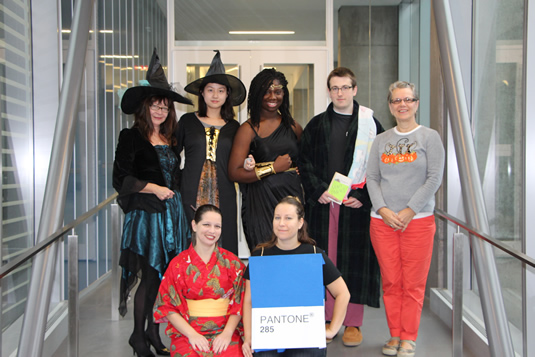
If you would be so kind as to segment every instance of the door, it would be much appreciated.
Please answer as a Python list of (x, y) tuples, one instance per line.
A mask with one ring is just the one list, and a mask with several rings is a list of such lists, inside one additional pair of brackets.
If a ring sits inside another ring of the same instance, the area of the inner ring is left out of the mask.
[[(327, 50), (221, 50), (221, 59), (228, 73), (240, 78), (244, 84), (248, 88), (253, 77), (264, 68), (274, 67), (285, 75), (289, 82), (290, 102), (294, 118), (304, 127), (308, 121), (316, 114), (325, 110), (329, 102), (326, 84), (326, 78), (330, 69), (327, 65)], [(215, 53), (213, 50), (176, 50), (171, 53), (171, 65), (168, 72), (174, 83), (178, 82), (184, 87), (190, 82), (204, 75), (210, 64)], [(238, 109), (238, 119), (242, 124), (247, 118), (246, 100)], [(176, 108), (183, 112), (192, 110), (184, 105), (180, 105)], [(191, 95), (191, 99), (197, 99)]]

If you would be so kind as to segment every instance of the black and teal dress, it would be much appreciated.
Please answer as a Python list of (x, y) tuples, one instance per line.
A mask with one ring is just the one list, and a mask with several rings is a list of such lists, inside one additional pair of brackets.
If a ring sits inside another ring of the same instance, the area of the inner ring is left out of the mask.
[[(176, 147), (161, 145), (154, 146), (142, 137), (140, 132), (135, 128), (123, 130), (120, 135), (114, 164), (113, 183), (114, 187), (119, 193), (118, 202), (125, 213), (121, 246), (121, 254), (119, 263), (123, 270), (122, 274), (120, 304), (119, 311), (123, 317), (127, 312), (126, 304), (130, 291), (134, 287), (141, 272), (142, 262), (157, 270), (162, 277), (170, 261), (183, 250), (187, 248), (187, 241), (190, 236), (189, 224), (185, 215), (179, 190), (180, 176), (180, 157)], [(161, 201), (155, 195), (140, 192), (148, 183), (152, 183), (167, 187), (175, 192), (173, 198)]]

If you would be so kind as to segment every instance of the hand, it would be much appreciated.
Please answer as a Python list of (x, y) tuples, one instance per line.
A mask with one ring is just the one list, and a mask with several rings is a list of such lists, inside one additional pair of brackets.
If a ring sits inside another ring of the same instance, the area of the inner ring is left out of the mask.
[(286, 155), (281, 155), (276, 158), (273, 165), (276, 172), (276, 173), (280, 173), (285, 171), (289, 169), (291, 167), (292, 163), (292, 162), (291, 158), (289, 154), (284, 154)]
[(174, 191), (171, 190), (166, 187), (157, 185), (157, 187), (153, 190), (155, 191), (154, 193), (161, 201), (172, 198), (175, 194)]
[(333, 202), (331, 199), (336, 199), (332, 195), (327, 192), (329, 191), (325, 191), (320, 197), (318, 200), (319, 203), (323, 204), (327, 204)]
[(223, 332), (214, 338), (212, 345), (212, 349), (215, 354), (219, 354), (222, 353), (227, 350), (228, 347), (231, 341), (232, 335), (231, 333), (228, 337), (224, 330)]
[(242, 347), (242, 351), (244, 355), (244, 357), (252, 357), (254, 352), (251, 348), (251, 342), (245, 340), (243, 343)]
[(190, 345), (191, 345), (193, 349), (197, 351), (208, 352), (210, 351), (210, 346), (208, 341), (205, 337), (198, 333), (196, 333), (189, 337), (188, 337)]
[(329, 323), (329, 327), (326, 327), (326, 338), (329, 339), (333, 339), (336, 335), (338, 332), (339, 331), (335, 331), (331, 330), (330, 325)]
[(404, 232), (408, 225), (416, 214), (411, 208), (407, 207), (399, 212), (397, 214), (400, 220), (403, 225), (402, 230), (402, 232)]
[(245, 159), (244, 164), (244, 168), (246, 171), (250, 171), (254, 170), (256, 162), (255, 161), (253, 155), (249, 154), (247, 158)]
[(401, 221), (400, 217), (394, 212), (388, 208), (386, 207), (381, 207), (377, 212), (383, 219), (384, 223), (388, 225), (396, 231), (396, 230), (400, 229), (404, 229), (404, 225)]
[(360, 201), (353, 197), (349, 197), (348, 199), (343, 201), (343, 205), (344, 205), (351, 208), (359, 208), (363, 206), (363, 205)]

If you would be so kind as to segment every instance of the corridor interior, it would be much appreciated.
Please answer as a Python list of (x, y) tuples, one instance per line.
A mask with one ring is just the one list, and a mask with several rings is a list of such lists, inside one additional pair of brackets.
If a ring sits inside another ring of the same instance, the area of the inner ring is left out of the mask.
[[(127, 343), (133, 327), (132, 300), (129, 301), (129, 310), (126, 316), (118, 321), (111, 321), (111, 280), (108, 275), (94, 286), (90, 293), (80, 298), (79, 347), (79, 356), (108, 356), (123, 357), (132, 356), (132, 349)], [(365, 307), (363, 331), (364, 341), (359, 347), (346, 347), (342, 344), (341, 333), (328, 345), (328, 357), (335, 357), (382, 356), (381, 349), (382, 344), (388, 339), (388, 331), (383, 307), (378, 309)], [(417, 356), (452, 357), (452, 346), (451, 329), (444, 324), (429, 308), (427, 299), (424, 306), (417, 344)], [(63, 357), (68, 356), (68, 342), (67, 338), (52, 357)], [(487, 354), (475, 354), (465, 348), (462, 356), (469, 357), (477, 357)], [(165, 344), (169, 346), (169, 339), (164, 335), (165, 325), (161, 325), (160, 333)]]

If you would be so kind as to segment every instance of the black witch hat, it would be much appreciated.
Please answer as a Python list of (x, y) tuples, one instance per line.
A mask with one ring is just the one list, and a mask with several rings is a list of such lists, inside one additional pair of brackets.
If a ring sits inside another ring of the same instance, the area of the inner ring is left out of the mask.
[(226, 74), (224, 66), (220, 58), (220, 51), (215, 50), (216, 53), (207, 72), (205, 77), (196, 80), (187, 85), (184, 89), (187, 92), (196, 95), (200, 95), (200, 89), (209, 83), (217, 83), (226, 86), (231, 89), (230, 97), (232, 105), (235, 106), (239, 105), (246, 99), (246, 89), (241, 80), (234, 76)]
[(166, 97), (170, 100), (185, 104), (193, 104), (190, 99), (187, 98), (178, 93), (167, 80), (159, 59), (156, 48), (155, 47), (153, 53), (146, 76), (146, 81), (140, 81), (140, 85), (130, 88), (125, 91), (120, 104), (122, 111), (126, 114), (134, 114), (145, 98), (152, 96), (162, 96)]

